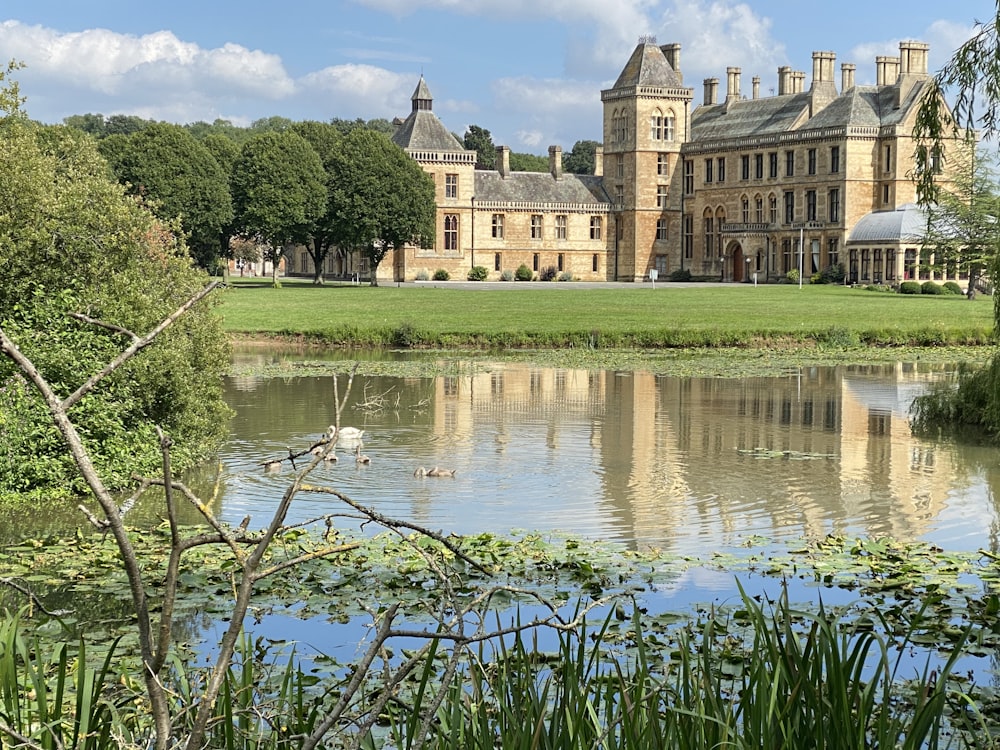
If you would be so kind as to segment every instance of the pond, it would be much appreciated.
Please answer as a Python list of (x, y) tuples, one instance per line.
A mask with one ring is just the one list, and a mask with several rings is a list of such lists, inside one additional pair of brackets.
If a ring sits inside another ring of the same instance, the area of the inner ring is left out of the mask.
[[(868, 536), (889, 535), (902, 541), (928, 541), (950, 550), (997, 549), (998, 514), (993, 487), (998, 479), (996, 448), (933, 441), (912, 436), (908, 419), (910, 401), (950, 368), (916, 363), (791, 369), (778, 377), (718, 378), (658, 376), (648, 372), (560, 369), (505, 362), (471, 368), (464, 376), (423, 378), (357, 377), (341, 425), (363, 429), (363, 449), (371, 463), (358, 464), (350, 446), (338, 450), (339, 461), (321, 465), (312, 477), (385, 514), (448, 532), (463, 533), (550, 530), (674, 554), (699, 556), (738, 549), (751, 542), (777, 543), (832, 534)], [(234, 524), (251, 515), (251, 526), (264, 526), (294, 471), (287, 460), (279, 473), (265, 473), (261, 463), (312, 445), (335, 419), (335, 396), (332, 377), (239, 377), (227, 381), (227, 399), (237, 413), (221, 461), (225, 474), (220, 516)], [(328, 497), (299, 495), (290, 520), (302, 521), (334, 510)], [(414, 477), (420, 466), (454, 469), (454, 477)], [(273, 360), (274, 353), (242, 353), (244, 365)]]

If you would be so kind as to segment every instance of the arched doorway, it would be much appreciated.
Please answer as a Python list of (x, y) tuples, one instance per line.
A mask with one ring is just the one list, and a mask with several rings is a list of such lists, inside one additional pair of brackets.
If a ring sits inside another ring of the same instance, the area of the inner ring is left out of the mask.
[(728, 254), (732, 259), (732, 280), (737, 283), (745, 281), (747, 277), (747, 265), (746, 260), (750, 259), (744, 255), (742, 246), (738, 243), (731, 243)]

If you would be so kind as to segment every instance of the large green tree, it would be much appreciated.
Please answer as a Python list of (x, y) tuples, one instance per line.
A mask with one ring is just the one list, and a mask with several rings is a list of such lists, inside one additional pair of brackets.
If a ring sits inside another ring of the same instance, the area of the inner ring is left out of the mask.
[(477, 162), (480, 167), (490, 169), (494, 168), (496, 163), (496, 149), (489, 130), (477, 125), (469, 125), (463, 137), (463, 144), (466, 149), (477, 151)]
[[(110, 176), (91, 136), (64, 126), (43, 127), (26, 119), (20, 107), (20, 97), (10, 69), (0, 74), (0, 206), (0, 326), (62, 396), (69, 396), (91, 375), (131, 343), (124, 329), (143, 335), (210, 280), (191, 265), (183, 240), (133, 198)], [(210, 455), (225, 437), (228, 410), (222, 399), (222, 375), (228, 365), (228, 348), (218, 318), (204, 305), (193, 310), (135, 360), (106, 379), (95, 392), (70, 409), (104, 479), (111, 486), (122, 486), (133, 472), (153, 471), (160, 461), (155, 426), (160, 426), (174, 438), (176, 463), (183, 467)], [(65, 493), (80, 489), (78, 473), (40, 398), (3, 358), (0, 371), (0, 494)]]
[(210, 149), (196, 139), (182, 126), (164, 123), (153, 123), (128, 137), (124, 142), (111, 137), (101, 144), (105, 153), (121, 144), (120, 152), (108, 158), (119, 180), (128, 186), (129, 192), (143, 198), (160, 218), (167, 220), (178, 218), (187, 236), (188, 244), (195, 261), (204, 268), (211, 270), (217, 265), (223, 228), (232, 224), (233, 214), (228, 173), (218, 162)]
[(245, 143), (234, 166), (231, 185), (238, 233), (248, 239), (261, 241), (264, 245), (264, 256), (272, 265), (272, 284), (279, 287), (278, 266), (287, 249), (296, 244), (307, 244), (316, 224), (327, 208), (327, 176), (319, 156), (306, 139), (290, 129), (262, 132)]
[(343, 137), (339, 128), (332, 124), (310, 121), (294, 124), (293, 130), (307, 140), (320, 157), (326, 175), (327, 185), (327, 202), (326, 209), (316, 221), (310, 233), (311, 237), (305, 246), (313, 262), (314, 284), (324, 284), (323, 268), (330, 253), (335, 252), (336, 228), (335, 206), (333, 202), (336, 186), (333, 176), (334, 163), (342, 144)]
[(368, 257), (371, 267), (371, 285), (377, 286), (377, 268), (390, 249), (401, 251), (408, 244), (428, 247), (433, 245), (435, 233), (435, 200), (433, 180), (417, 163), (383, 134), (358, 128), (345, 137), (330, 162), (329, 173), (333, 190), (331, 197), (331, 209), (334, 220), (332, 240), (341, 248), (361, 251)]
[(596, 150), (600, 144), (592, 140), (582, 140), (576, 142), (569, 153), (565, 156), (563, 164), (565, 171), (581, 175), (594, 175), (596, 159)]

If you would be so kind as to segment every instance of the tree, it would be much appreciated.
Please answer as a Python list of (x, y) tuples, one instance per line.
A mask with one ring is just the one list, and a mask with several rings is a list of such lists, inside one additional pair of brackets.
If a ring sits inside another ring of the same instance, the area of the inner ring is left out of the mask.
[(476, 151), (478, 155), (477, 160), (479, 166), (489, 169), (494, 168), (496, 163), (496, 149), (489, 130), (476, 125), (469, 125), (463, 139), (463, 144), (466, 149)]
[(371, 285), (377, 286), (377, 268), (391, 248), (401, 252), (405, 245), (412, 244), (428, 247), (434, 242), (436, 209), (433, 180), (417, 163), (383, 134), (359, 128), (348, 135), (330, 161), (330, 180), (334, 188), (331, 196), (332, 226), (332, 240), (342, 248), (359, 249), (369, 258), (371, 265)]
[(121, 154), (110, 160), (119, 180), (126, 185), (131, 193), (143, 198), (160, 218), (167, 220), (178, 218), (187, 236), (192, 256), (200, 266), (212, 271), (218, 263), (222, 230), (231, 224), (233, 217), (228, 175), (207, 147), (181, 126), (164, 123), (153, 123), (128, 137)]
[(932, 269), (953, 269), (960, 266), (968, 269), (968, 298), (973, 299), (983, 270), (989, 267), (1000, 252), (1000, 198), (995, 171), (988, 155), (979, 153), (971, 143), (968, 152), (960, 157), (956, 149), (951, 156), (951, 180), (937, 187), (935, 202), (925, 207), (928, 216), (927, 227), (923, 240), (926, 252), (933, 255)]
[[(183, 240), (132, 198), (110, 176), (92, 137), (69, 127), (31, 124), (20, 110), (18, 90), (8, 70), (0, 75), (0, 107), (3, 113), (0, 123), (0, 206), (0, 325), (62, 397), (68, 398), (81, 387), (85, 373), (120, 349), (124, 337), (119, 328), (146, 328), (207, 282), (205, 275), (192, 267)], [(133, 471), (142, 471), (158, 463), (154, 431), (157, 425), (170, 430), (175, 439), (177, 464), (181, 469), (212, 454), (225, 437), (228, 410), (222, 399), (221, 377), (230, 359), (221, 325), (206, 305), (201, 307), (152, 347), (143, 363), (123, 367), (103, 383), (86, 405), (75, 406), (74, 413), (101, 477), (112, 487), (120, 487)], [(42, 403), (4, 361), (0, 363), (0, 493), (68, 494), (81, 488), (80, 480)], [(85, 321), (99, 316), (107, 327), (88, 326)]]
[(342, 143), (341, 131), (335, 125), (309, 121), (295, 124), (293, 130), (307, 140), (320, 157), (327, 178), (327, 207), (312, 229), (310, 241), (305, 244), (313, 263), (314, 283), (320, 285), (324, 283), (323, 268), (330, 253), (335, 250), (334, 244), (335, 234), (335, 208), (333, 201), (336, 185), (332, 178), (333, 163)]
[(262, 132), (243, 145), (233, 170), (232, 188), (238, 234), (248, 239), (259, 239), (265, 243), (265, 259), (272, 263), (272, 284), (279, 287), (278, 267), (288, 246), (308, 243), (313, 227), (326, 209), (327, 199), (326, 176), (320, 158), (310, 144), (298, 133), (287, 130)]
[[(924, 207), (945, 206), (959, 202), (949, 197), (948, 180), (961, 183), (961, 161), (956, 169), (950, 168), (949, 160), (963, 149), (950, 149), (955, 142), (963, 145), (967, 155), (977, 133), (987, 139), (1000, 132), (1000, 68), (996, 64), (1000, 56), (1000, 5), (998, 1), (995, 16), (987, 22), (976, 21), (976, 33), (956, 50), (949, 62), (932, 78), (920, 101), (913, 132), (916, 143), (915, 162), (918, 200)], [(1000, 438), (1000, 354), (994, 353), (989, 364), (980, 368), (965, 368), (959, 374), (955, 389), (943, 387), (915, 400), (913, 407), (914, 427), (921, 430), (968, 425), (982, 429), (995, 439)], [(996, 231), (991, 228), (985, 246), (973, 245), (973, 255), (981, 260), (983, 269), (995, 287), (1000, 276), (1000, 250), (995, 243)], [(970, 205), (969, 212), (962, 211), (972, 225), (980, 225), (985, 216), (973, 217), (974, 206), (983, 204), (975, 197), (977, 190), (976, 169), (966, 169), (969, 180), (966, 184)], [(1000, 295), (994, 295), (994, 328), (1000, 328)], [(946, 97), (949, 92), (954, 98), (949, 110)], [(946, 248), (950, 247), (946, 238), (942, 238)]]
[[(230, 197), (230, 204), (232, 203), (231, 192), (231, 186), (234, 167), (240, 153), (240, 146), (237, 141), (220, 132), (210, 132), (202, 140), (203, 144), (213, 156), (225, 175), (227, 187)], [(233, 259), (234, 255), (231, 249), (231, 242), (236, 233), (235, 212), (233, 212), (228, 223), (222, 226), (218, 240), (220, 258)]]
[(546, 172), (549, 168), (549, 161), (547, 157), (533, 154), (511, 152), (510, 157), (510, 167), (512, 171), (539, 172)]
[(563, 163), (565, 171), (581, 175), (593, 175), (595, 170), (596, 156), (596, 150), (600, 144), (592, 140), (582, 140), (576, 142), (569, 153), (565, 157)]
[(106, 136), (106, 125), (102, 114), (95, 114), (89, 113), (84, 115), (74, 115), (63, 118), (63, 123), (68, 126), (85, 132), (99, 139)]

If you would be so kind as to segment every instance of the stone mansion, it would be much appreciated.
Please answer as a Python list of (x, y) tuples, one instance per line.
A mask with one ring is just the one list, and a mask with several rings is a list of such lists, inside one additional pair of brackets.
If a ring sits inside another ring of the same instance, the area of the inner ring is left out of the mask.
[[(380, 281), (408, 281), (443, 268), (455, 279), (464, 279), (472, 266), (485, 266), (493, 280), (525, 263), (536, 275), (550, 269), (577, 280), (644, 281), (654, 269), (661, 280), (684, 268), (694, 277), (730, 281), (774, 282), (801, 265), (805, 278), (832, 265), (842, 264), (849, 282), (896, 284), (905, 279), (931, 277), (919, 268), (921, 219), (915, 204), (913, 124), (927, 80), (928, 45), (910, 40), (899, 44), (899, 55), (876, 57), (876, 85), (855, 86), (855, 64), (842, 63), (837, 88), (834, 52), (813, 52), (809, 88), (804, 72), (779, 68), (776, 95), (761, 96), (759, 75), (752, 78), (749, 95), (744, 94), (740, 68), (728, 67), (724, 93), (716, 77), (704, 80), (702, 104), (692, 108), (694, 89), (684, 86), (679, 45), (640, 41), (612, 87), (603, 91), (603, 145), (597, 149), (594, 175), (564, 173), (561, 147), (550, 146), (548, 172), (516, 172), (510, 170), (510, 148), (498, 147), (495, 169), (477, 169), (476, 152), (465, 149), (434, 115), (430, 91), (422, 76), (412, 97), (412, 110), (392, 138), (433, 177), (436, 186), (437, 230), (434, 248), (389, 253), (377, 271)], [(368, 275), (362, 260), (347, 258), (331, 273)], [(295, 251), (289, 271), (308, 262)]]

